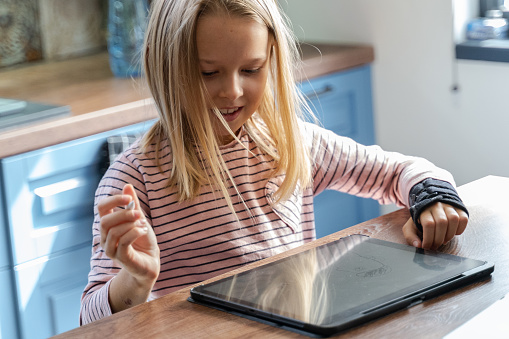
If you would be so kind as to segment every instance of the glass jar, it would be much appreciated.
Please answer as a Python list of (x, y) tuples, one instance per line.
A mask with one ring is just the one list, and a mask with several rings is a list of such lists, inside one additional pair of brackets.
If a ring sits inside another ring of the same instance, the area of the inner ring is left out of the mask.
[(141, 61), (141, 55), (148, 16), (148, 12), (149, 6), (147, 0), (109, 0), (108, 5), (108, 36), (107, 40), (108, 44), (109, 59), (110, 67), (114, 75), (118, 77), (136, 77), (142, 74)]
[(499, 39), (506, 39), (508, 30), (508, 22), (503, 16), (503, 12), (500, 10), (488, 10), (484, 18), (478, 18), (473, 20), (467, 24), (467, 30), (466, 35), (468, 40), (476, 40)]

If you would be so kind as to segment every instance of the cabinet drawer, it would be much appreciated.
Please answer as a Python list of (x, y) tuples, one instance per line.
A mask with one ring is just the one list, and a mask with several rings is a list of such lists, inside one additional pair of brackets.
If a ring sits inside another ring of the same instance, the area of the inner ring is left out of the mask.
[(306, 85), (301, 86), (304, 93), (312, 110), (323, 125), (338, 134), (346, 136), (350, 136), (356, 134), (356, 120), (354, 102), (355, 94), (343, 80), (343, 75), (334, 74), (333, 75), (315, 79)]
[(2, 305), (0, 308), (0, 338), (17, 338), (18, 336), (15, 301), (15, 294), (12, 281), (12, 268), (8, 269), (0, 269), (0, 298)]
[(91, 245), (86, 246), (66, 252), (62, 252), (57, 255), (44, 256), (14, 267), (16, 281), (18, 308), (21, 336), (26, 339), (39, 338), (47, 338), (79, 326), (79, 315), (81, 295), (86, 285), (90, 264)]
[(371, 73), (370, 66), (364, 66), (345, 71), (332, 74), (312, 79), (308, 82), (304, 82), (300, 84), (300, 88), (307, 98), (311, 108), (324, 127), (335, 132), (336, 134), (349, 137), (363, 144), (374, 144), (374, 134), (372, 106), (371, 77)]
[(103, 133), (35, 151), (7, 158), (2, 160), (3, 182), (6, 200), (7, 222), (9, 227), (14, 265), (85, 243), (91, 243), (91, 227), (93, 220), (93, 210), (94, 194), (101, 177), (103, 146), (108, 136), (124, 133), (138, 133), (147, 129), (153, 122), (136, 125)]

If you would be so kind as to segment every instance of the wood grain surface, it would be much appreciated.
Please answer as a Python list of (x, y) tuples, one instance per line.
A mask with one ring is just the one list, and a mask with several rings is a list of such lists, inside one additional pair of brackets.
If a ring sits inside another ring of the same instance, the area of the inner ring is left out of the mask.
[[(457, 237), (447, 245), (442, 247), (440, 251), (495, 263), (495, 271), (490, 278), (475, 283), (412, 307), (349, 330), (336, 336), (340, 338), (441, 338), (476, 315), (509, 292), (509, 199), (506, 194), (509, 189), (509, 178), (489, 176), (460, 187), (460, 193), (470, 211), (469, 225), (463, 235)], [(60, 335), (57, 338), (191, 338), (305, 338), (298, 334), (188, 302), (190, 288), (185, 288), (159, 299), (146, 303)], [(299, 252), (348, 235), (358, 233), (385, 240), (401, 243), (405, 243), (400, 229), (410, 216), (406, 210), (400, 210), (349, 228), (287, 252), (228, 273), (208, 281), (212, 281)]]

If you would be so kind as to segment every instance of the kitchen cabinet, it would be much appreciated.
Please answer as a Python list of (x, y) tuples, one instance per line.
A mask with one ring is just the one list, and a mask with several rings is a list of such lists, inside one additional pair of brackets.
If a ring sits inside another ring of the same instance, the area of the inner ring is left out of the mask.
[[(6, 299), (16, 297), (9, 303), (3, 302), (1, 317), (2, 334), (10, 338), (45, 338), (79, 326), (79, 313), (81, 293), (86, 285), (91, 253), (94, 193), (102, 174), (106, 139), (112, 135), (141, 133), (149, 127), (152, 122), (145, 122), (33, 151), (1, 159), (1, 183), (3, 202), (0, 212), (4, 223), (0, 237), (2, 255), (0, 261), (3, 266), (0, 275), (2, 283), (2, 293), (7, 293)], [(18, 319), (5, 318), (10, 314)], [(4, 286), (12, 288), (9, 292)]]
[[(371, 65), (364, 66), (311, 79), (310, 81), (301, 83), (301, 90), (307, 97), (311, 108), (326, 129), (333, 130), (336, 134), (349, 137), (360, 143), (367, 145), (374, 144), (374, 131), (371, 84)], [(331, 190), (327, 190), (315, 197), (314, 202), (316, 233), (319, 238), (380, 215), (380, 210), (378, 202), (371, 199), (361, 198)]]

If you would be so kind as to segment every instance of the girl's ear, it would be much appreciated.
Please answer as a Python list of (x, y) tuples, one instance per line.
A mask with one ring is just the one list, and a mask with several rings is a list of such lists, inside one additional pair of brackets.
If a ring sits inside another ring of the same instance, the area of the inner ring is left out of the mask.
[(275, 38), (271, 32), (269, 35), (269, 45), (271, 56), (273, 52), (274, 54), (274, 51), (276, 47), (276, 43)]

